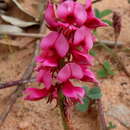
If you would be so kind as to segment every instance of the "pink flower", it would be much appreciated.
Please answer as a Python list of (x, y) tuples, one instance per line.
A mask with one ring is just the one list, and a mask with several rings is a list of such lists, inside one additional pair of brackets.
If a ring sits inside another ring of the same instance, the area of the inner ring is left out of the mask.
[(27, 100), (29, 100), (34, 101), (39, 100), (47, 96), (48, 96), (49, 92), (50, 91), (45, 88), (41, 89), (35, 88), (27, 88), (24, 92), (24, 94), (28, 95), (24, 98)]
[(36, 81), (40, 83), (44, 83), (45, 86), (48, 90), (51, 86), (52, 82), (52, 78), (50, 70), (49, 70), (46, 68), (42, 69), (38, 72), (36, 79)]
[(64, 95), (65, 96), (71, 98), (75, 100), (79, 99), (79, 100), (83, 98), (85, 94), (85, 92), (83, 88), (75, 86), (74, 87), (70, 81), (66, 81), (68, 82), (65, 82), (63, 86), (62, 91)]
[(48, 50), (50, 49), (43, 51), (45, 50), (43, 50), (40, 55), (36, 57), (36, 62), (41, 63), (40, 65), (43, 67), (57, 67), (58, 65), (58, 61), (60, 57), (58, 56), (55, 50), (52, 49)]
[(74, 37), (74, 41), (73, 44), (77, 46), (80, 45), (83, 47), (83, 50), (88, 51), (93, 47), (93, 38), (91, 32), (92, 31), (88, 28), (84, 26), (82, 26), (82, 27), (78, 29), (75, 33)]
[(63, 2), (58, 6), (57, 13), (58, 16), (61, 20), (62, 21), (72, 24), (82, 25), (86, 20), (87, 18), (87, 14), (84, 7), (79, 3), (77, 2), (75, 2), (71, 0), (66, 0), (68, 1)]
[(74, 62), (75, 62), (82, 65), (92, 65), (93, 59), (93, 57), (85, 52), (82, 52), (75, 50), (73, 52), (72, 50), (73, 58)]
[(88, 19), (86, 20), (85, 25), (89, 28), (94, 29), (98, 27), (108, 26), (107, 25), (107, 24), (102, 21), (98, 18), (96, 17), (94, 11), (92, 7), (92, 0), (86, 0), (86, 10), (88, 15)]
[(82, 79), (80, 80), (87, 82), (93, 82), (98, 84), (99, 83), (96, 78), (94, 73), (88, 69), (82, 68), (83, 69), (83, 73), (84, 75)]
[(45, 19), (49, 27), (55, 30), (57, 28), (58, 24), (56, 18), (54, 9), (54, 5), (50, 3), (48, 3), (47, 9), (45, 11)]
[(56, 99), (58, 95), (57, 94), (57, 90), (53, 85), (50, 89), (42, 88), (43, 89), (35, 88), (28, 88), (24, 91), (24, 95), (25, 93), (26, 95), (24, 99), (26, 100), (35, 101), (40, 100), (47, 97), (48, 96), (50, 96), (50, 101), (52, 101), (52, 99)]
[(63, 34), (56, 32), (52, 31), (54, 32), (49, 33), (46, 37), (42, 39), (41, 43), (41, 47), (43, 50), (47, 49), (51, 49), (51, 48), (55, 49), (58, 54), (60, 57), (64, 57), (68, 51), (69, 49), (69, 45), (66, 39)]
[(81, 79), (83, 77), (83, 73), (81, 68), (78, 64), (74, 63), (69, 63), (65, 65), (59, 72), (57, 76), (58, 80), (62, 82), (64, 82), (71, 78)]

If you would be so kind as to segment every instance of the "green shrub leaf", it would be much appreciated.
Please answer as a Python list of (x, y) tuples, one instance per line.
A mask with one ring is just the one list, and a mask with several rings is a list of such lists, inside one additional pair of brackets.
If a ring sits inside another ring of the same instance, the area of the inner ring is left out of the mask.
[(100, 78), (106, 78), (107, 77), (107, 73), (105, 69), (103, 68), (99, 70), (98, 71), (97, 73)]
[(103, 10), (100, 14), (101, 19), (102, 18), (112, 13), (112, 10), (106, 9), (107, 10)]
[(101, 91), (99, 87), (93, 87), (95, 88), (91, 88), (89, 91), (87, 96), (92, 99), (97, 99), (101, 98), (102, 94), (101, 95)]
[(102, 19), (102, 21), (106, 23), (110, 26), (112, 26), (112, 21), (106, 19)]
[(93, 10), (95, 11), (95, 15), (96, 17), (101, 18), (100, 13), (100, 11), (96, 8)]
[(89, 101), (90, 103), (89, 97), (88, 99), (87, 97), (83, 99), (84, 104), (77, 103), (79, 104), (76, 105), (76, 109), (82, 112), (86, 112), (88, 110), (89, 106)]

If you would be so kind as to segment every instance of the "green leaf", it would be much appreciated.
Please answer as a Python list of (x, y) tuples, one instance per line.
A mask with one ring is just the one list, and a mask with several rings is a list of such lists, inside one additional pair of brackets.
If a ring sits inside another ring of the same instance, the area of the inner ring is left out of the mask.
[(104, 67), (107, 71), (111, 70), (111, 66), (109, 62), (110, 61), (104, 61), (103, 65)]
[(86, 95), (89, 91), (91, 89), (87, 86), (82, 87), (85, 89)]
[(114, 75), (114, 72), (112, 71), (110, 63), (108, 61), (104, 61), (103, 65), (109, 76), (110, 75)]
[(90, 55), (95, 56), (96, 56), (96, 53), (92, 48), (89, 52)]
[(100, 13), (100, 11), (96, 8), (94, 8), (95, 14), (96, 17), (101, 18)]
[(79, 104), (76, 105), (76, 109), (82, 112), (86, 112), (88, 110), (89, 106), (89, 101), (90, 103), (89, 97), (88, 99), (87, 97), (83, 99), (84, 104), (77, 103)]
[(99, 87), (93, 87), (95, 88), (91, 88), (89, 91), (87, 96), (92, 99), (97, 99), (101, 98), (102, 94), (101, 95), (101, 91)]
[(100, 14), (101, 19), (102, 18), (112, 13), (112, 10), (106, 9), (107, 10), (103, 10)]
[(112, 26), (112, 21), (106, 19), (102, 19), (102, 21), (106, 23), (110, 26)]
[(107, 73), (105, 69), (103, 68), (99, 70), (98, 71), (97, 73), (100, 78), (106, 78), (107, 77)]
[(111, 71), (106, 72), (110, 75), (114, 75), (115, 73), (114, 72), (110, 70)]
[(111, 122), (109, 122), (108, 129), (110, 130), (116, 128), (117, 126)]

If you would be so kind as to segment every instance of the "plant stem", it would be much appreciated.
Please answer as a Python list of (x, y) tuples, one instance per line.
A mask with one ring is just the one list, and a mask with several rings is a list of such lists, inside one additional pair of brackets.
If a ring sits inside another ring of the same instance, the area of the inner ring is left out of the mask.
[(62, 123), (64, 128), (64, 130), (70, 130), (69, 126), (68, 125), (68, 120), (66, 114), (65, 106), (64, 102), (65, 98), (62, 94), (60, 90), (59, 92), (59, 106), (62, 119)]
[(100, 128), (102, 130), (108, 130), (107, 125), (105, 119), (103, 110), (102, 105), (101, 99), (99, 99), (97, 100), (98, 110), (98, 116), (99, 114), (98, 118), (99, 116)]
[(24, 80), (20, 79), (22, 80), (11, 81), (3, 83), (0, 83), (0, 89), (8, 88), (14, 86), (23, 84), (30, 83), (35, 81), (35, 78), (30, 78), (32, 79), (26, 79)]

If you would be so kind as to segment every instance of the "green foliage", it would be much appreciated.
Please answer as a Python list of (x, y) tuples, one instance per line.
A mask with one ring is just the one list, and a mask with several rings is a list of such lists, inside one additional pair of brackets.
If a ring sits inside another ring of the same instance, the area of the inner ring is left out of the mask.
[(112, 21), (108, 20), (109, 19), (104, 19), (104, 17), (110, 15), (112, 12), (113, 11), (108, 9), (101, 11), (100, 11), (96, 8), (94, 9), (96, 17), (100, 18), (101, 20), (111, 26), (112, 26)]
[(106, 23), (110, 26), (112, 26), (112, 21), (106, 19), (102, 19), (102, 21)]
[(101, 95), (101, 91), (99, 87), (93, 87), (95, 88), (91, 88), (88, 92), (87, 94), (89, 94), (87, 96), (91, 99), (97, 99), (101, 98), (102, 94)]
[(96, 56), (96, 53), (92, 48), (89, 52), (90, 55), (95, 56)]
[(86, 86), (84, 87), (86, 94), (86, 95), (84, 99), (83, 100), (83, 104), (79, 104), (81, 103), (76, 104), (76, 109), (82, 112), (84, 112), (88, 110), (90, 103), (91, 100), (95, 100), (101, 98), (101, 95), (102, 97), (101, 91), (99, 87), (88, 88), (90, 87)]
[(97, 71), (98, 76), (101, 78), (106, 78), (111, 75), (114, 75), (114, 71), (113, 73), (110, 63), (108, 61), (104, 61), (103, 66), (100, 70)]
[(96, 17), (101, 18), (100, 13), (100, 11), (96, 8), (94, 9)]
[(111, 122), (109, 122), (108, 129), (109, 130), (116, 128), (116, 125)]
[(76, 109), (82, 112), (84, 112), (88, 110), (90, 101), (89, 98), (84, 98), (83, 100), (83, 104), (79, 104), (81, 103), (76, 104)]
[(112, 12), (112, 10), (106, 9), (107, 10), (103, 10), (100, 14), (101, 19), (102, 18), (111, 14)]

